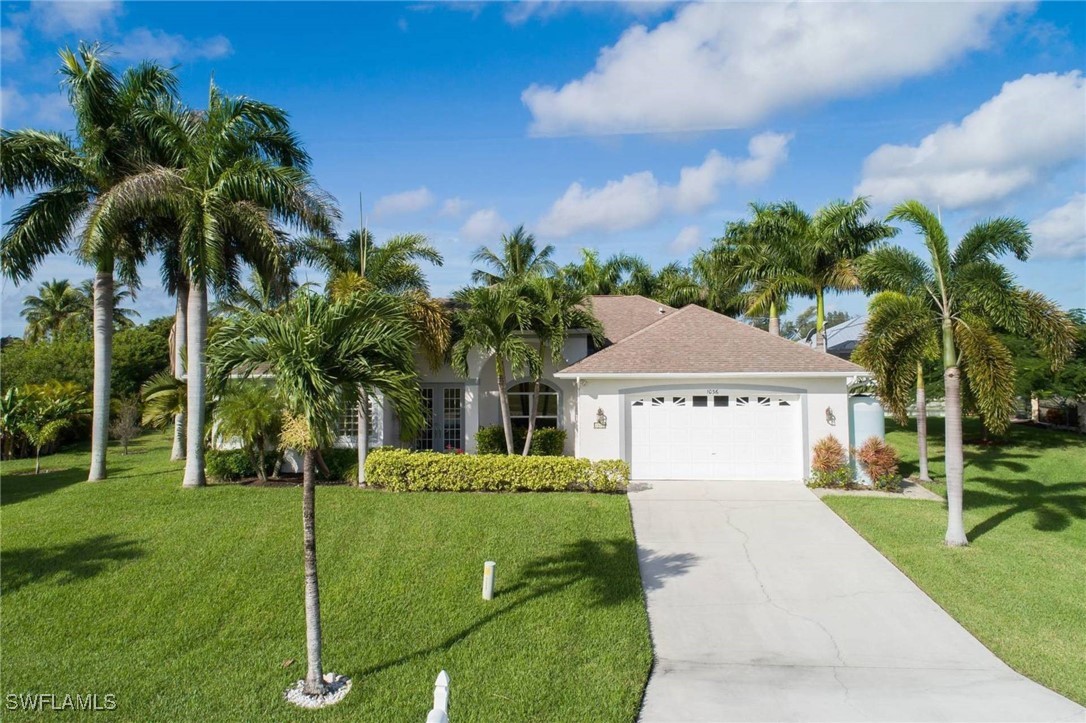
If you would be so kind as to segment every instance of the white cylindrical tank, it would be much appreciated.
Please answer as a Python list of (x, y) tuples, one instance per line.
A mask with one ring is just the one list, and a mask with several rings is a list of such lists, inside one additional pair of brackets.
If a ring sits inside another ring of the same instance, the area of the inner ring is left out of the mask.
[[(869, 438), (873, 436), (885, 440), (885, 411), (876, 398), (869, 396), (854, 396), (849, 398), (850, 444), (850, 449), (857, 449)], [(871, 485), (872, 481), (859, 466), (853, 457), (853, 469), (857, 480), (866, 485)]]

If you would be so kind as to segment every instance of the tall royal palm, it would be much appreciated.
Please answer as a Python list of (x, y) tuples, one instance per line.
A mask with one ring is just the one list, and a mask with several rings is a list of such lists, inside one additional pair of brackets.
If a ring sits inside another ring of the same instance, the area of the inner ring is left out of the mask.
[(280, 223), (309, 232), (328, 233), (336, 212), (328, 199), (316, 188), (307, 170), (309, 158), (289, 126), (285, 111), (246, 97), (230, 97), (211, 84), (207, 109), (196, 113), (175, 103), (162, 104), (142, 115), (143, 124), (152, 132), (157, 153), (167, 160), (118, 184), (111, 213), (121, 222), (137, 216), (169, 219), (177, 225), (177, 255), (188, 289), (186, 320), (186, 465), (184, 487), (204, 486), (204, 433), (207, 389), (206, 358), (209, 287), (230, 288), (237, 285), (240, 268), (247, 263), (268, 275), (281, 273), (285, 239)]
[(362, 394), (382, 393), (396, 408), (404, 435), (411, 438), (422, 426), (421, 396), (414, 361), (415, 343), (413, 327), (399, 299), (377, 292), (358, 294), (339, 304), (303, 289), (276, 314), (240, 314), (226, 321), (213, 341), (213, 373), (219, 377), (232, 373), (247, 375), (259, 367), (270, 370), (277, 395), (289, 417), (282, 434), (283, 441), (303, 454), (303, 484), (302, 507), (307, 653), (307, 672), (304, 682), (304, 693), (321, 696), (326, 684), (322, 666), (321, 627), (317, 562), (315, 508), (315, 462), (317, 450), (333, 444), (343, 405), (355, 404)]
[(538, 249), (534, 235), (527, 232), (523, 226), (518, 226), (511, 234), (502, 234), (500, 250), (496, 252), (485, 246), (477, 250), (472, 260), (490, 268), (473, 270), (472, 282), (491, 285), (524, 281), (534, 276), (550, 274), (556, 271), (556, 266), (551, 259), (555, 249), (551, 244)]
[(573, 285), (589, 295), (609, 295), (629, 293), (628, 289), (631, 276), (645, 264), (639, 257), (620, 253), (601, 260), (598, 251), (582, 247), (580, 262), (567, 265), (561, 269), (561, 274)]
[(490, 286), (466, 288), (456, 293), (455, 298), (458, 305), (456, 319), (462, 331), (460, 339), (452, 346), (452, 364), (457, 373), (466, 377), (470, 375), (470, 358), (473, 353), (480, 352), (487, 357), (493, 357), (500, 402), (500, 408), (507, 453), (515, 455), (507, 385), (509, 373), (516, 375), (526, 371), (534, 378), (538, 375), (541, 362), (539, 354), (527, 343), (523, 331), (528, 328), (531, 317), (531, 306), (522, 286), (510, 284), (496, 284)]
[(110, 404), (113, 321), (111, 317), (115, 271), (129, 283), (137, 283), (136, 268), (145, 255), (145, 234), (138, 223), (102, 224), (102, 212), (112, 190), (148, 161), (146, 138), (134, 120), (141, 109), (175, 93), (176, 82), (172, 72), (149, 62), (129, 69), (119, 78), (103, 61), (100, 47), (81, 44), (77, 50), (62, 50), (62, 76), (76, 124), (76, 139), (57, 133), (33, 130), (3, 131), (0, 140), (0, 186), (5, 194), (33, 192), (31, 199), (14, 213), (0, 245), (0, 265), (5, 275), (17, 281), (29, 280), (38, 264), (48, 255), (65, 249), (71, 236), (79, 235), (79, 257), (95, 267), (93, 328), (94, 362), (91, 457), (89, 480), (105, 479)]
[(789, 222), (791, 208), (777, 204), (750, 203), (751, 218), (728, 223), (724, 237), (717, 242), (730, 250), (734, 276), (745, 288), (745, 313), (749, 315), (767, 316), (769, 333), (780, 336), (780, 315), (786, 311), (790, 297), (809, 289), (809, 281), (801, 269), (801, 248), (792, 236)]
[(896, 235), (897, 230), (885, 222), (866, 219), (870, 207), (867, 198), (862, 197), (849, 201), (836, 201), (820, 208), (812, 217), (793, 203), (787, 202), (776, 205), (775, 212), (782, 216), (787, 227), (787, 240), (798, 252), (798, 269), (805, 280), (805, 294), (814, 297), (816, 304), (816, 342), (819, 349), (825, 350), (825, 295), (827, 291), (845, 292), (858, 290), (861, 286), (856, 269), (856, 262), (881, 242)]
[(1006, 428), (1014, 408), (1014, 366), (1010, 353), (995, 332), (1000, 329), (1031, 337), (1054, 366), (1060, 366), (1074, 347), (1074, 332), (1067, 316), (1040, 294), (1020, 288), (996, 258), (1010, 252), (1023, 261), (1030, 251), (1030, 237), (1023, 221), (999, 217), (974, 225), (953, 250), (937, 215), (915, 200), (895, 206), (888, 219), (908, 222), (922, 237), (929, 257), (928, 262), (901, 248), (887, 247), (875, 250), (861, 261), (859, 270), (867, 287), (886, 290), (872, 301), (866, 332), (858, 351), (876, 376), (881, 396), (898, 416), (903, 416), (918, 362), (934, 339), (941, 350), (946, 402), (946, 470), (948, 521), (945, 542), (952, 547), (968, 544), (963, 518), (962, 376), (987, 427), (997, 432)]
[[(538, 356), (542, 363), (549, 359), (556, 369), (563, 363), (563, 348), (571, 330), (587, 330), (597, 345), (603, 343), (603, 327), (592, 311), (590, 298), (582, 289), (561, 276), (537, 277), (527, 285), (526, 289), (530, 304), (529, 328), (535, 333), (538, 340)], [(525, 440), (522, 455), (529, 454), (539, 411), (543, 368), (541, 363), (536, 369)]]
[(76, 330), (81, 325), (84, 299), (77, 288), (72, 286), (68, 280), (54, 280), (41, 284), (37, 294), (28, 296), (24, 299), (21, 314), (26, 321), (24, 336), (28, 342), (35, 342), (46, 339), (54, 340), (69, 332)]

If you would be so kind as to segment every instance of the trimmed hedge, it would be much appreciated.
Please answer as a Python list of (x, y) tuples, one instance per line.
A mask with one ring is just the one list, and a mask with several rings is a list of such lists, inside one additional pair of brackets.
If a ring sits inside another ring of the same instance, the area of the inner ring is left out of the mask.
[(333, 448), (322, 450), (322, 456), (330, 474), (328, 479), (335, 481), (353, 481), (357, 480), (358, 451), (353, 448)]
[(400, 450), (378, 450), (369, 454), (365, 463), (367, 485), (398, 491), (568, 491), (621, 492), (626, 490), (630, 473), (628, 464), (620, 460), (590, 461), (582, 458), (543, 456), (531, 457), (485, 454), (470, 455)]
[[(529, 456), (563, 456), (566, 438), (566, 430), (554, 428), (541, 428), (534, 431)], [(503, 427), (499, 424), (481, 428), (476, 435), (477, 450), (479, 454), (507, 454)], [(519, 454), (523, 449), (526, 433), (526, 429), (513, 429), (515, 451)]]

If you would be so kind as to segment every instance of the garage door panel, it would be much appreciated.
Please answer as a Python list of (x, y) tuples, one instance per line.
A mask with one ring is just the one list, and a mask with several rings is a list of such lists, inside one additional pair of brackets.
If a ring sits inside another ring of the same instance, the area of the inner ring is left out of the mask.
[(638, 479), (798, 479), (802, 473), (802, 423), (800, 397), (761, 392), (702, 395), (657, 392), (629, 398), (631, 433), (630, 458), (633, 476)]

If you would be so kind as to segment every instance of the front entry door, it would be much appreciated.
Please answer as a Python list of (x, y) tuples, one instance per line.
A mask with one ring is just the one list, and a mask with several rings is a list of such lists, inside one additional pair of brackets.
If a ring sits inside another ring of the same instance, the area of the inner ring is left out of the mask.
[(447, 385), (424, 385), (421, 389), (423, 407), (428, 422), (415, 441), (414, 449), (418, 451), (442, 451), (463, 450), (463, 400), (464, 396), (463, 385), (455, 384)]

